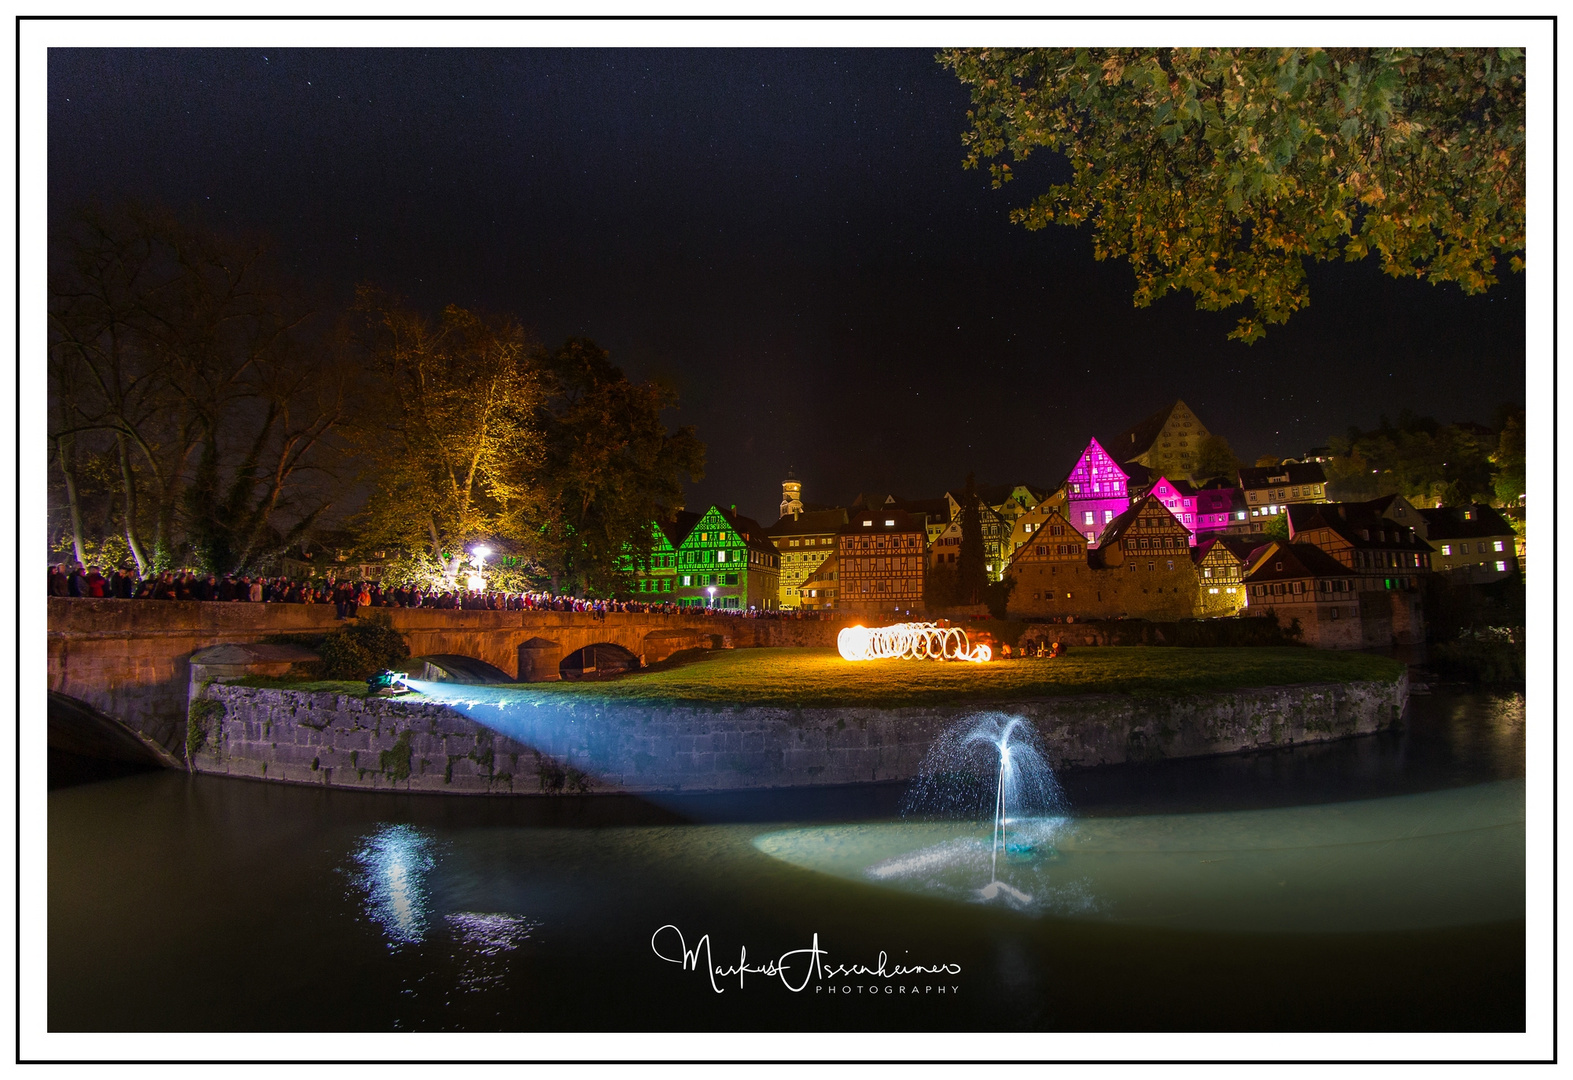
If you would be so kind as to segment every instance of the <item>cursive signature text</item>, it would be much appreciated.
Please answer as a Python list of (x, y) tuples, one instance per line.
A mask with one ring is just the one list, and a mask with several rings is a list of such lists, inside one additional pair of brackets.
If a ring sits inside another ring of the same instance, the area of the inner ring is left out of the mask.
[(874, 964), (830, 962), (830, 951), (822, 947), (816, 932), (809, 947), (790, 950), (763, 962), (750, 964), (746, 946), (741, 947), (736, 965), (714, 964), (709, 934), (702, 935), (690, 950), (682, 931), (673, 924), (665, 924), (652, 935), (651, 946), (656, 956), (685, 970), (705, 973), (714, 992), (724, 993), (721, 982), (736, 977), (739, 989), (743, 988), (748, 975), (778, 978), (787, 989), (797, 993), (822, 980), (841, 980), (860, 977), (886, 979), (917, 975), (958, 975), (962, 969), (958, 963), (942, 963), (929, 965), (892, 963), (885, 951), (880, 951)]

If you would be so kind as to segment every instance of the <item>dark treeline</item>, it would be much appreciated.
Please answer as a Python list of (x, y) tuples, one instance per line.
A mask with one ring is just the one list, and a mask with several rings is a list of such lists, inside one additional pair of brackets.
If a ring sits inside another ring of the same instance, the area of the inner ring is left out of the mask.
[(702, 478), (705, 449), (690, 426), (668, 430), (661, 415), (677, 403), (669, 387), (631, 382), (593, 341), (578, 338), (548, 349), (512, 317), (454, 306), (429, 314), (367, 284), (346, 309), (310, 300), (305, 287), (279, 273), (263, 240), (223, 235), (163, 210), (129, 206), (84, 209), (50, 236), (48, 359), (49, 539), (54, 558), (152, 577), (181, 568), (218, 576), (273, 572), (283, 557), (317, 543), (350, 560), (376, 559), (387, 582), (429, 586), (469, 575), (477, 545), (488, 547), (487, 584), (516, 590), (545, 589), (558, 595), (611, 594), (650, 545), (649, 523), (681, 505), (683, 481)]
[(1399, 493), (1418, 506), (1450, 505), (1477, 502), (1509, 507), (1518, 506), (1526, 494), (1525, 477), (1526, 461), (1524, 411), (1520, 405), (1502, 405), (1491, 427), (1468, 423), (1445, 424), (1404, 411), (1395, 423), (1384, 415), (1375, 430), (1365, 431), (1353, 427), (1328, 441), (1333, 458), (1326, 468), (1331, 498), (1352, 501)]

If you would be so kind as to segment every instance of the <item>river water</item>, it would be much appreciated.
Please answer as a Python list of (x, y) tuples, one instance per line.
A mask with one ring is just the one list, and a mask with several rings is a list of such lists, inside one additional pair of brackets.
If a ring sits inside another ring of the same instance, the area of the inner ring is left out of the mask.
[(1221, 758), (1067, 771), (1059, 776), (1071, 807), (1052, 860), (1007, 869), (1027, 904), (982, 901), (965, 857), (933, 870), (934, 853), (972, 844), (968, 827), (901, 822), (902, 785), (657, 799), (600, 795), (548, 799), (406, 796), (309, 788), (158, 772), (60, 788), (49, 793), (48, 1014), (51, 1031), (1008, 1030), (1520, 1030), (1524, 1027), (1524, 698), (1441, 688), (1415, 698), (1401, 730), (1336, 743)]

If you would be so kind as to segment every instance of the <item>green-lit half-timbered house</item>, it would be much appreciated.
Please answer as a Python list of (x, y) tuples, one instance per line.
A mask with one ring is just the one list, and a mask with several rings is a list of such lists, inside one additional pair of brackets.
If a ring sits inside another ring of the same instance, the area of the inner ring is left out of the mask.
[(774, 610), (777, 606), (781, 555), (757, 522), (715, 505), (705, 512), (678, 545), (674, 592), (680, 607), (710, 607), (727, 610)]
[(677, 574), (678, 549), (690, 528), (699, 520), (700, 515), (688, 512), (678, 511), (673, 520), (651, 522), (651, 547), (647, 558), (632, 554), (625, 557), (625, 568), (631, 575), (629, 596), (634, 599), (656, 603), (663, 603), (674, 599), (674, 586)]

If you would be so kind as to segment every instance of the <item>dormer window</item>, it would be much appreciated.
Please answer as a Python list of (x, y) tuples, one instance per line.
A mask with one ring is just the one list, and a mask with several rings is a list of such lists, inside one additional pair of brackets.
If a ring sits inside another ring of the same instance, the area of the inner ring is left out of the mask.
[(861, 524), (865, 527), (871, 527), (873, 523), (872, 520), (864, 520)]
[(888, 527), (891, 527), (895, 525), (895, 519), (886, 519), (884, 524)]

